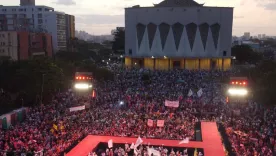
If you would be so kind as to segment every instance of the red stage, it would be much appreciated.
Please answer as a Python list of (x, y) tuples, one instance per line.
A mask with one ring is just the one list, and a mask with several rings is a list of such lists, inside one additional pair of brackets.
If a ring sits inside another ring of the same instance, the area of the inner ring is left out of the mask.
[[(225, 156), (225, 154), (221, 140), (220, 134), (219, 134), (217, 126), (215, 122), (201, 122), (202, 138), (203, 142), (193, 141), (191, 141), (187, 144), (183, 144), (179, 145), (180, 140), (170, 140), (150, 139), (146, 139), (142, 138), (143, 142), (143, 144), (147, 144), (149, 143), (152, 145), (161, 145), (175, 147), (199, 148), (204, 148), (204, 155), (207, 156)], [(90, 152), (101, 142), (108, 142), (108, 140), (112, 139), (114, 144), (115, 143), (123, 143), (123, 144), (127, 143), (131, 144), (136, 142), (137, 138), (120, 137), (100, 136), (96, 136), (90, 135), (85, 138), (74, 148), (65, 156), (87, 156), (89, 152)]]

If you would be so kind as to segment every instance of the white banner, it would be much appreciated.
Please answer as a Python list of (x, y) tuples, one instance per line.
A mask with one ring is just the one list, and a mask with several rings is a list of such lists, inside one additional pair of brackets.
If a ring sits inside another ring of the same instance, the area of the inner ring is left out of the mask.
[(164, 120), (157, 120), (157, 127), (164, 127)]
[(165, 100), (165, 106), (170, 107), (178, 108), (179, 106), (179, 101), (171, 101)]
[(70, 109), (70, 112), (84, 110), (85, 109), (85, 105), (81, 106), (68, 108)]
[(154, 126), (153, 125), (153, 120), (149, 119), (148, 120), (147, 125), (150, 127)]
[(180, 144), (185, 144), (189, 143), (189, 138), (187, 138), (183, 139), (183, 140), (178, 143)]
[(152, 156), (151, 155), (153, 154), (153, 156), (161, 156), (160, 152), (152, 148), (148, 148), (148, 155)]

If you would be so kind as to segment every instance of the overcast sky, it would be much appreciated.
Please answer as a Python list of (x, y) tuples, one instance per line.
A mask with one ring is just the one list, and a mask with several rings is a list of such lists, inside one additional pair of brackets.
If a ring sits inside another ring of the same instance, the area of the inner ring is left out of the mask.
[[(134, 6), (132, 5), (150, 6), (154, 3), (158, 3), (163, 0), (36, 0), (36, 5), (45, 5), (53, 7), (58, 11), (62, 11), (76, 16), (76, 30), (83, 30), (95, 35), (106, 34), (110, 34), (112, 29), (118, 26), (124, 26), (124, 8)], [(276, 36), (276, 0), (195, 0), (200, 3), (205, 3), (205, 6), (214, 6), (235, 7), (234, 14), (233, 35), (241, 35), (245, 32), (251, 32), (252, 35), (263, 34)], [(18, 5), (20, 0), (1, 0), (2, 5)]]

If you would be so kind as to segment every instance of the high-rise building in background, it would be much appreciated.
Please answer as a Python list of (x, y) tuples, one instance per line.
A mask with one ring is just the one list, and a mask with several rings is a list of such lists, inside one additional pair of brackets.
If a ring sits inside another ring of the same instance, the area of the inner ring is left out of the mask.
[(22, 6), (31, 5), (35, 5), (35, 0), (20, 0), (20, 5)]
[(72, 15), (66, 14), (66, 39), (68, 40), (74, 38), (75, 38), (75, 17)]
[(251, 35), (250, 37), (250, 32), (245, 32), (243, 37), (247, 40), (250, 39)]
[[(55, 11), (54, 8), (46, 6), (41, 6), (35, 5), (35, 0), (20, 0), (20, 6), (0, 6), (0, 31), (18, 31), (41, 32), (46, 32), (52, 35), (52, 39), (54, 52), (61, 50), (65, 50), (67, 45), (67, 36), (72, 36), (74, 33), (75, 25), (74, 21), (74, 16), (69, 17), (73, 20), (69, 22), (69, 27), (67, 24), (66, 19), (67, 15), (64, 13)], [(67, 32), (68, 27), (71, 29), (70, 34), (68, 35), (69, 31)]]

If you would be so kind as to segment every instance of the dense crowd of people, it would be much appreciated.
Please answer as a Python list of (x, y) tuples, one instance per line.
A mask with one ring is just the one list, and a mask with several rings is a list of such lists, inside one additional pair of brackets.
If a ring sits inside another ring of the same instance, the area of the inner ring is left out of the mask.
[(135, 148), (131, 147), (131, 145), (127, 144), (123, 145), (117, 145), (116, 147), (112, 148), (99, 148), (94, 152), (89, 153), (89, 155), (87, 156), (98, 156), (96, 155), (105, 156), (126, 156), (124, 155), (130, 156), (134, 155), (145, 156), (157, 155), (164, 156), (185, 156), (194, 155), (203, 156), (203, 149), (194, 149), (180, 148), (176, 148), (160, 146), (140, 145), (139, 147)]
[[(26, 153), (50, 155), (58, 155), (73, 145), (75, 141), (79, 140), (89, 134), (111, 136), (119, 136), (155, 138), (166, 139), (181, 140), (188, 137), (191, 141), (195, 139), (195, 124), (201, 120), (205, 120), (222, 122), (227, 130), (227, 133), (234, 149), (237, 154), (242, 156), (261, 155), (271, 156), (275, 154), (276, 148), (274, 139), (276, 135), (275, 110), (264, 110), (255, 103), (249, 101), (249, 105), (239, 108), (242, 115), (233, 116), (228, 114), (230, 108), (226, 103), (224, 92), (225, 86), (217, 80), (223, 77), (229, 77), (232, 72), (212, 71), (192, 71), (182, 70), (160, 71), (118, 69), (111, 68), (116, 74), (114, 81), (95, 82), (96, 97), (80, 96), (71, 91), (57, 94), (53, 99), (51, 103), (29, 109), (27, 119), (21, 124), (13, 125), (7, 130), (0, 130), (0, 155), (4, 155), (12, 152), (17, 154)], [(164, 127), (148, 126), (148, 119), (165, 121)], [(179, 108), (169, 108), (164, 105), (164, 100), (179, 101)], [(69, 107), (85, 105), (87, 109), (79, 111), (70, 112)], [(202, 95), (199, 97), (196, 92), (202, 89)], [(170, 155), (184, 155), (174, 150), (175, 153)], [(189, 90), (193, 91), (193, 95), (188, 96)]]

